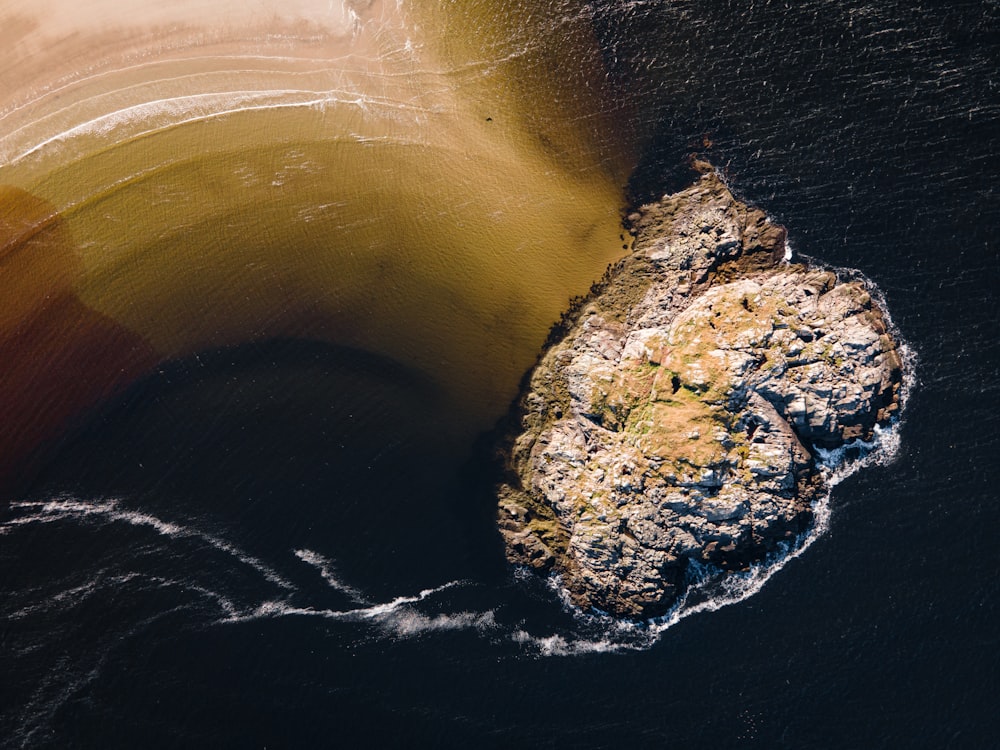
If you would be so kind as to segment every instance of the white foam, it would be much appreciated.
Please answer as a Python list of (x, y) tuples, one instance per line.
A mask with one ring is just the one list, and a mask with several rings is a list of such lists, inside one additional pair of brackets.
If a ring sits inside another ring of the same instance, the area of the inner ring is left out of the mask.
[[(875, 465), (886, 465), (892, 462), (899, 453), (900, 441), (898, 428), (894, 425), (884, 427), (876, 424), (872, 440), (868, 441), (857, 439), (849, 442), (837, 448), (828, 450), (818, 447), (814, 449), (826, 482), (831, 487), (835, 486), (864, 467)], [(853, 452), (855, 457), (849, 458)]]
[(383, 623), (385, 627), (398, 637), (411, 637), (429, 632), (464, 630), (489, 631), (497, 628), (494, 611), (490, 610), (480, 613), (464, 611), (455, 613), (445, 613), (428, 616), (405, 607)]
[[(568, 638), (559, 634), (547, 636), (534, 636), (523, 630), (517, 630), (510, 636), (513, 642), (530, 648), (542, 657), (570, 656), (597, 653), (613, 653), (626, 649), (637, 648), (637, 644), (617, 641), (610, 637), (591, 640), (587, 638), (575, 637)], [(643, 642), (642, 648), (650, 644)]]
[(240, 113), (268, 110), (295, 109), (318, 109), (324, 111), (333, 106), (349, 106), (369, 115), (377, 110), (380, 117), (405, 112), (420, 114), (432, 113), (437, 110), (410, 102), (393, 100), (347, 90), (274, 89), (260, 90), (212, 92), (148, 101), (125, 107), (96, 117), (53, 135), (16, 154), (0, 154), (0, 161), (13, 165), (48, 147), (64, 143), (83, 135), (107, 135), (121, 128), (138, 123), (149, 123), (148, 127), (127, 134), (129, 138), (138, 138), (188, 124), (213, 120)]
[(172, 523), (163, 521), (153, 516), (133, 511), (121, 510), (117, 501), (99, 502), (90, 503), (69, 499), (53, 499), (48, 501), (18, 502), (9, 504), (12, 509), (29, 509), (38, 511), (34, 514), (15, 518), (5, 522), (3, 526), (13, 526), (38, 523), (47, 523), (73, 518), (80, 519), (90, 516), (102, 516), (112, 520), (124, 521), (134, 526), (147, 526), (166, 536), (178, 536), (183, 534), (182, 528)]
[(601, 653), (618, 650), (618, 646), (609, 640), (591, 641), (584, 639), (577, 639), (569, 640), (559, 634), (543, 637), (533, 636), (522, 630), (517, 630), (512, 637), (513, 642), (531, 646), (542, 656), (560, 656), (575, 655), (585, 653)]
[(355, 588), (345, 583), (337, 576), (335, 566), (332, 561), (311, 550), (305, 549), (294, 550), (295, 556), (307, 564), (312, 566), (318, 570), (322, 578), (333, 588), (347, 595), (353, 601), (360, 604), (368, 603), (362, 593)]
[[(134, 573), (118, 576), (105, 576), (106, 569), (101, 569), (87, 582), (53, 594), (47, 594), (34, 604), (3, 614), (3, 618), (11, 620), (22, 619), (34, 614), (49, 611), (86, 598), (102, 585), (108, 584), (115, 585), (121, 585), (138, 576)], [(17, 593), (36, 595), (40, 593), (39, 589), (31, 589)]]
[(811, 531), (794, 544), (741, 572), (726, 574), (709, 566), (693, 565), (696, 580), (690, 582), (688, 590), (665, 615), (643, 621), (618, 620), (604, 613), (583, 612), (570, 603), (568, 595), (556, 576), (550, 576), (549, 583), (562, 602), (564, 610), (572, 614), (580, 629), (580, 633), (538, 636), (519, 628), (510, 634), (510, 640), (527, 648), (541, 657), (568, 656), (597, 653), (612, 653), (630, 650), (644, 650), (656, 643), (665, 632), (686, 617), (703, 612), (711, 612), (742, 601), (759, 592), (772, 576), (811, 545), (826, 529), (829, 517), (828, 493), (815, 508), (816, 520)]
[[(202, 73), (157, 77), (154, 71), (158, 68), (197, 62), (203, 70), (215, 69), (217, 73), (236, 78), (243, 78), (257, 74), (277, 74), (288, 75), (286, 68), (316, 63), (315, 59), (298, 56), (277, 54), (234, 54), (200, 55), (172, 57), (168, 60), (144, 60), (115, 67), (109, 70), (93, 69), (69, 80), (63, 79), (58, 83), (39, 87), (34, 95), (19, 102), (0, 105), (0, 122), (23, 109), (38, 109), (41, 103), (50, 98), (72, 101), (71, 91), (82, 86), (91, 86), (98, 81), (103, 82), (97, 87), (104, 91), (125, 92), (143, 89), (151, 82), (169, 82), (206, 77), (211, 74)], [(293, 75), (312, 75), (331, 72), (328, 66), (316, 66), (298, 69)], [(143, 83), (122, 86), (106, 80), (124, 75), (133, 78), (141, 78)], [(72, 108), (72, 104), (50, 110), (49, 116), (67, 113)], [(220, 68), (217, 64), (222, 61), (245, 65), (245, 67)], [(287, 66), (269, 70), (258, 64), (262, 62)], [(6, 130), (4, 139), (23, 130), (23, 127)]]
[(297, 606), (282, 600), (267, 600), (249, 611), (224, 619), (223, 622), (232, 622), (290, 616), (315, 616), (338, 620), (355, 621), (378, 620), (392, 614), (404, 606), (424, 601), (435, 593), (458, 585), (460, 581), (454, 581), (435, 588), (425, 589), (415, 596), (400, 596), (388, 602), (346, 610), (321, 609)]
[(227, 624), (286, 617), (316, 617), (344, 622), (367, 623), (375, 624), (392, 637), (405, 639), (432, 632), (471, 630), (484, 633), (494, 633), (501, 628), (496, 622), (494, 609), (480, 612), (463, 611), (426, 614), (412, 606), (423, 602), (445, 590), (461, 585), (463, 581), (453, 581), (440, 586), (423, 590), (415, 596), (401, 596), (387, 602), (346, 610), (325, 609), (294, 605), (287, 601), (268, 600), (244, 612), (232, 612), (217, 622)]
[[(228, 614), (237, 612), (237, 606), (225, 595), (202, 586), (178, 580), (134, 572), (116, 575), (106, 575), (106, 569), (100, 569), (88, 582), (51, 594), (46, 593), (37, 603), (8, 612), (3, 613), (3, 618), (9, 620), (23, 619), (33, 615), (70, 607), (85, 600), (98, 591), (109, 588), (118, 588), (137, 580), (157, 588), (177, 588), (198, 593), (201, 596), (214, 602), (219, 609)], [(37, 594), (37, 589), (29, 592), (18, 592)]]
[(11, 503), (10, 508), (15, 511), (27, 510), (33, 512), (6, 520), (0, 527), (0, 532), (7, 534), (12, 527), (30, 524), (42, 524), (67, 520), (84, 520), (99, 519), (107, 522), (128, 524), (134, 526), (151, 528), (159, 534), (172, 539), (183, 538), (199, 539), (211, 547), (232, 557), (261, 574), (265, 579), (286, 590), (294, 590), (295, 586), (260, 560), (219, 537), (194, 528), (166, 521), (149, 514), (122, 508), (117, 500), (87, 502), (75, 499), (60, 498), (44, 501), (20, 502)]
[(421, 590), (417, 596), (400, 596), (387, 603), (374, 605), (369, 607), (350, 611), (348, 614), (356, 614), (362, 617), (369, 618), (374, 618), (387, 613), (391, 612), (400, 607), (407, 604), (412, 604), (424, 601), (433, 595), (456, 586), (462, 583), (461, 581), (453, 581), (437, 587)]
[[(442, 592), (465, 583), (458, 580), (421, 590), (417, 594), (399, 596), (387, 602), (370, 604), (362, 593), (339, 578), (333, 561), (310, 549), (295, 549), (294, 554), (299, 560), (314, 567), (328, 585), (348, 595), (359, 606), (345, 611), (299, 605), (288, 598), (266, 600), (240, 605), (224, 594), (196, 584), (132, 572), (109, 577), (102, 568), (91, 580), (49, 597), (44, 601), (5, 616), (20, 619), (40, 611), (68, 605), (108, 586), (120, 586), (136, 578), (159, 587), (178, 587), (195, 592), (213, 603), (222, 612), (216, 623), (234, 623), (293, 616), (319, 617), (338, 621), (375, 624), (393, 638), (409, 638), (432, 632), (463, 630), (494, 633), (498, 629), (493, 610), (426, 613), (419, 611), (417, 607)], [(2, 524), (5, 528), (70, 520), (121, 523), (149, 528), (168, 538), (197, 538), (249, 565), (290, 592), (295, 588), (261, 561), (245, 553), (223, 539), (188, 526), (164, 520), (150, 514), (122, 508), (117, 500), (88, 502), (72, 498), (56, 498), (51, 500), (13, 503), (10, 508), (18, 515)]]

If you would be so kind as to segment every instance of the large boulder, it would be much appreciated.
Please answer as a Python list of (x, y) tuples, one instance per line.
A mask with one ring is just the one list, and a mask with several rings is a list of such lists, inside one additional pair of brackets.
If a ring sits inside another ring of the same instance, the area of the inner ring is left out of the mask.
[(511, 562), (558, 575), (576, 605), (634, 619), (664, 614), (691, 581), (691, 566), (724, 574), (743, 569), (782, 546), (789, 548), (811, 524), (813, 503), (824, 489), (817, 454), (853, 441), (866, 441), (898, 411), (902, 364), (882, 313), (863, 282), (786, 260), (785, 232), (763, 213), (736, 200), (716, 173), (708, 173), (692, 187), (633, 213), (634, 249), (564, 321), (564, 335), (545, 352), (530, 377), (519, 406), (519, 432), (507, 441), (507, 479), (499, 489), (499, 525)]

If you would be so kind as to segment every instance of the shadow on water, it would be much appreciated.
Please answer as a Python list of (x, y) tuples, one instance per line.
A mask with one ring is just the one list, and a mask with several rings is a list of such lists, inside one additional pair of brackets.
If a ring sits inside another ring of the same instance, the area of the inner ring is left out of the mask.
[(69, 493), (84, 499), (111, 498), (126, 507), (221, 534), (256, 555), (301, 569), (291, 552), (308, 548), (335, 557), (340, 576), (375, 596), (389, 596), (462, 577), (503, 575), (502, 550), (493, 524), (489, 474), (482, 459), (470, 460), (471, 447), (455, 439), (443, 392), (420, 373), (381, 356), (355, 349), (305, 341), (281, 340), (216, 350), (166, 365), (91, 418), (83, 428), (66, 440), (29, 493), (38, 500)]

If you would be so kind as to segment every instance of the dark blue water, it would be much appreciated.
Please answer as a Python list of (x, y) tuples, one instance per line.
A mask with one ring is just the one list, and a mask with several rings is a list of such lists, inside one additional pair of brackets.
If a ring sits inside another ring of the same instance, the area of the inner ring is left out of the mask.
[(12, 747), (521, 747), (987, 748), (1000, 746), (1000, 460), (1000, 342), (998, 313), (1000, 204), (993, 182), (1000, 169), (1000, 5), (994, 2), (782, 3), (608, 2), (594, 14), (613, 76), (648, 139), (631, 190), (640, 199), (683, 182), (683, 159), (696, 149), (724, 168), (734, 188), (787, 225), (794, 248), (835, 265), (860, 268), (882, 288), (899, 331), (919, 358), (895, 461), (855, 474), (834, 489), (830, 530), (746, 601), (688, 617), (658, 634), (575, 618), (541, 582), (512, 577), (493, 529), (488, 465), (472, 445), (459, 450), (441, 441), (434, 393), (416, 375), (361, 353), (286, 342), (211, 354), (175, 365), (135, 389), (69, 440), (30, 493), (9, 509), (0, 528), (0, 743)]

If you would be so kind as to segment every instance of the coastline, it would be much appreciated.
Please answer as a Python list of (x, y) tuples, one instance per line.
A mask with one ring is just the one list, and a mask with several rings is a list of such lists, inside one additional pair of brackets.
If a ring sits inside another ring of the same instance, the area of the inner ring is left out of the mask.
[(765, 580), (778, 563), (799, 552), (816, 534), (831, 477), (824, 464), (836, 455), (856, 462), (878, 442), (878, 430), (897, 421), (903, 398), (903, 363), (888, 315), (867, 290), (871, 283), (859, 274), (836, 274), (789, 260), (784, 228), (771, 223), (761, 211), (736, 201), (719, 177), (702, 165), (704, 175), (690, 188), (634, 213), (636, 248), (566, 316), (522, 391), (520, 422), (505, 441), (506, 477), (499, 487), (498, 523), (511, 562), (559, 577), (575, 606), (628, 619), (671, 618), (695, 592), (744, 575)]

